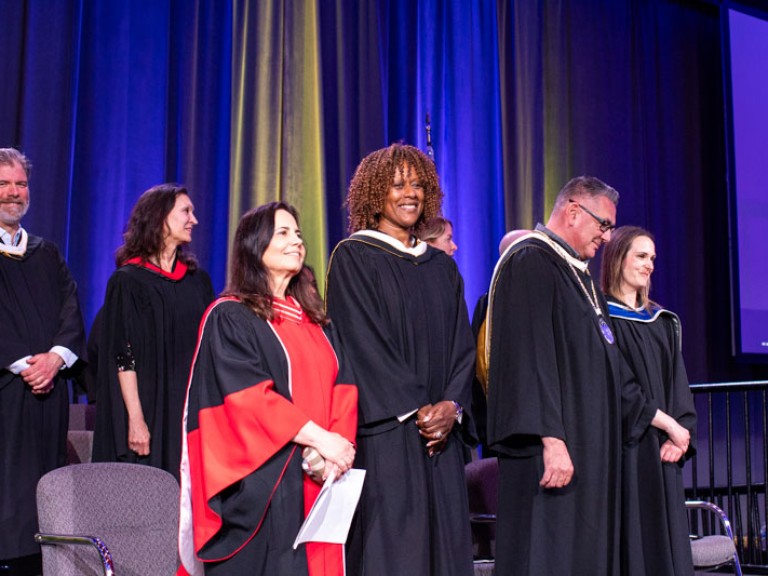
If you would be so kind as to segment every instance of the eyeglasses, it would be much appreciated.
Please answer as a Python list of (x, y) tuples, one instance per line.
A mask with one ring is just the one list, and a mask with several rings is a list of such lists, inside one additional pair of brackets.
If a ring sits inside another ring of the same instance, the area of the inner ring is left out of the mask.
[(569, 199), (570, 202), (574, 203), (592, 217), (599, 224), (599, 228), (602, 233), (605, 233), (613, 230), (616, 228), (615, 224), (611, 223), (610, 220), (602, 218), (598, 216), (590, 210), (575, 200)]

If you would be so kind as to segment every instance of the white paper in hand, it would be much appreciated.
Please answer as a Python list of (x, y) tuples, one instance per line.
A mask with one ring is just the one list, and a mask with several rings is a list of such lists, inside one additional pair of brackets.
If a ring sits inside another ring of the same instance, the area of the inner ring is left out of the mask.
[(351, 469), (335, 482), (330, 477), (326, 480), (317, 498), (299, 531), (293, 546), (295, 550), (299, 544), (306, 542), (320, 542), (345, 544), (353, 516), (359, 500), (366, 471), (359, 469)]

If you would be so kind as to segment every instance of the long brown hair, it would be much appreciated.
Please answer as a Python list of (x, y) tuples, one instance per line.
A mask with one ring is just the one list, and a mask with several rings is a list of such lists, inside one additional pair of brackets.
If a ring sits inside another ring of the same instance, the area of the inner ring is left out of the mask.
[[(154, 257), (159, 257), (164, 245), (166, 219), (174, 207), (177, 199), (181, 195), (189, 195), (187, 189), (179, 184), (171, 183), (167, 183), (154, 186), (143, 193), (137, 201), (132, 210), (123, 234), (124, 243), (115, 253), (116, 266), (122, 266), (127, 260), (138, 257), (145, 263)], [(179, 245), (176, 256), (177, 260), (185, 263), (191, 271), (197, 269), (197, 262), (193, 254), (185, 252)]]
[[(273, 237), (275, 226), (275, 215), (278, 210), (283, 210), (292, 215), (298, 224), (298, 213), (294, 207), (284, 202), (272, 202), (250, 210), (241, 217), (235, 235), (229, 281), (223, 295), (236, 297), (249, 307), (262, 319), (271, 321), (274, 317), (273, 298), (269, 281), (269, 272), (263, 262), (263, 256)], [(327, 323), (322, 300), (311, 284), (311, 279), (309, 275), (299, 273), (291, 279), (286, 290), (286, 296), (293, 296), (299, 303), (312, 321), (322, 325)]]
[(357, 168), (350, 184), (346, 200), (346, 204), (349, 210), (349, 231), (354, 232), (366, 229), (378, 229), (380, 215), (383, 210), (384, 203), (397, 171), (402, 174), (406, 164), (415, 172), (424, 191), (424, 210), (414, 227), (414, 232), (418, 231), (425, 221), (440, 215), (443, 195), (434, 163), (419, 149), (405, 144), (395, 143), (386, 148), (372, 152), (363, 159)]
[[(601, 269), (601, 289), (607, 296), (611, 296), (616, 299), (620, 299), (620, 291), (622, 279), (622, 269), (624, 261), (635, 239), (639, 237), (646, 237), (653, 241), (655, 237), (648, 231), (638, 226), (623, 226), (614, 230), (611, 234), (611, 239), (606, 245), (602, 256)], [(651, 282), (650, 277), (646, 286), (637, 292), (637, 298), (639, 305), (649, 311), (656, 305), (649, 297)]]

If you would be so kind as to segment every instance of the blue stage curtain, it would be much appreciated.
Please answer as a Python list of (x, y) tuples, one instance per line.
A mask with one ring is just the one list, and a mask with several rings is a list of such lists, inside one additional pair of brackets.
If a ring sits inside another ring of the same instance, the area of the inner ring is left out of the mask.
[(230, 193), (232, 69), (232, 12), (229, 3), (216, 0), (174, 0), (170, 32), (171, 54), (169, 74), (169, 97), (176, 101), (169, 109), (165, 179), (186, 183), (196, 208), (199, 223), (194, 232), (193, 250), (206, 270), (210, 273), (217, 291), (223, 289), (226, 279), (229, 229)]
[(80, 282), (81, 296), (89, 319), (93, 316), (103, 300), (106, 281), (115, 266), (113, 255), (134, 202), (144, 190), (166, 180), (186, 184), (200, 220), (192, 247), (204, 267), (210, 271), (218, 288), (222, 287), (226, 264), (226, 252), (229, 167), (230, 61), (229, 12), (214, 7), (215, 2), (188, 3), (151, 0), (144, 2), (84, 2), (80, 45), (75, 60), (80, 61), (75, 77), (78, 84), (73, 158), (73, 212), (78, 214), (71, 237), (70, 266)]
[[(527, 227), (549, 214), (558, 190), (571, 177), (582, 174), (595, 175), (615, 187), (621, 194), (617, 223), (643, 226), (655, 234), (658, 257), (652, 297), (681, 315), (685, 329), (685, 354), (692, 381), (750, 376), (729, 360), (727, 200), (725, 181), (719, 7), (705, 2), (560, 0), (526, 2), (499, 3), (505, 192), (507, 221), (515, 227)], [(599, 255), (592, 265), (593, 272), (599, 272)]]
[[(63, 249), (78, 282), (88, 324), (98, 310), (129, 210), (143, 190), (162, 181), (186, 183), (201, 219), (191, 247), (219, 290), (224, 287), (229, 239), (238, 216), (258, 202), (280, 196), (299, 204), (322, 253), (346, 235), (345, 191), (354, 169), (364, 155), (399, 139), (425, 149), (424, 115), (430, 112), (436, 162), (446, 196), (444, 212), (454, 223), (469, 307), (486, 288), (503, 231), (545, 221), (557, 191), (569, 177), (587, 172), (606, 180), (622, 193), (618, 222), (644, 225), (656, 235), (659, 256), (653, 296), (681, 315), (686, 329), (685, 352), (692, 380), (719, 380), (756, 375), (759, 369), (739, 366), (730, 359), (728, 259), (719, 6), (705, 0), (466, 0), (313, 0), (293, 3), (281, 18), (253, 20), (254, 13), (288, 4), (270, 0), (131, 0), (4, 0), (0, 56), (0, 146), (19, 145), (35, 163), (31, 183), (32, 205), (24, 227), (57, 242)], [(258, 189), (269, 156), (280, 160), (280, 173), (273, 190)], [(283, 93), (281, 108), (272, 110), (258, 91), (271, 87)], [(258, 117), (278, 128), (259, 137)], [(259, 47), (287, 37), (273, 54)], [(314, 262), (324, 263), (328, 253), (313, 254)]]
[(0, 147), (16, 146), (25, 150), (33, 165), (30, 209), (23, 224), (30, 231), (54, 240), (65, 255), (71, 255), (70, 241), (79, 213), (70, 213), (75, 195), (71, 189), (74, 124), (76, 120), (77, 58), (80, 36), (80, 1), (74, 0), (28, 2), (13, 0), (2, 4), (3, 31), (0, 37)]
[(363, 156), (392, 142), (403, 141), (426, 150), (425, 117), (430, 114), (435, 159), (445, 197), (443, 211), (453, 222), (458, 251), (456, 257), (465, 280), (466, 298), (470, 308), (486, 289), (497, 254), (496, 246), (504, 231), (499, 91), (498, 86), (498, 50), (495, 5), (486, 1), (455, 2), (395, 0), (357, 3), (338, 0), (333, 3), (322, 2), (324, 100), (329, 213), (329, 235), (334, 245), (346, 231), (346, 214), (341, 208), (352, 173)]

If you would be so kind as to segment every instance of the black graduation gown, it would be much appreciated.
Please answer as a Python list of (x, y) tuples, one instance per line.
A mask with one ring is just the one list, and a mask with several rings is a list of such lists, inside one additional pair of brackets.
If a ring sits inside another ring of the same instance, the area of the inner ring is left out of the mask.
[[(619, 548), (622, 428), (628, 437), (637, 436), (649, 425), (656, 407), (647, 403), (636, 385), (630, 381), (617, 347), (605, 338), (596, 314), (569, 264), (546, 241), (535, 238), (523, 241), (507, 250), (496, 268), (490, 291), (490, 352), (488, 398), (488, 446), (500, 453), (500, 477), (496, 556), (496, 574), (505, 575), (564, 574), (598, 576), (619, 574)], [(570, 484), (562, 489), (542, 489), (539, 484), (543, 471), (541, 436), (564, 439), (576, 472)], [(593, 294), (590, 276), (577, 271), (586, 289)], [(598, 300), (604, 319), (608, 317), (605, 301), (598, 292)]]
[[(359, 391), (359, 422), (356, 464), (368, 472), (348, 546), (348, 573), (368, 576), (402, 574), (439, 574), (443, 576), (472, 574), (472, 556), (464, 466), (464, 440), (475, 441), (470, 411), (472, 378), (474, 370), (474, 347), (463, 295), (463, 282), (453, 259), (441, 251), (430, 247), (419, 257), (400, 251), (382, 240), (357, 233), (337, 246), (329, 264), (326, 301), (328, 310), (351, 360)], [(402, 423), (396, 418), (442, 400), (455, 400), (465, 408), (463, 426), (454, 426), (443, 453), (430, 458), (415, 423), (415, 414)]]
[(82, 384), (87, 396), (88, 402), (92, 404), (96, 402), (99, 393), (97, 393), (99, 380), (98, 373), (98, 358), (99, 346), (101, 342), (103, 307), (98, 310), (91, 325), (86, 343), (87, 365), (86, 369), (82, 372)]
[[(291, 440), (309, 419), (292, 401), (292, 392), (303, 384), (293, 380), (293, 373), (301, 373), (298, 367), (291, 367), (276, 331), (235, 298), (219, 298), (205, 315), (190, 381), (185, 420), (186, 448), (182, 465), (182, 503), (180, 541), (182, 562), (191, 573), (199, 572), (196, 557), (203, 561), (205, 574), (294, 575), (299, 576), (308, 574), (305, 545), (293, 550), (292, 544), (304, 519), (303, 473), (301, 451)], [(328, 326), (325, 331), (335, 351), (339, 367), (333, 393), (331, 430), (349, 438), (354, 434), (354, 419), (350, 427), (346, 414), (353, 413), (356, 393), (332, 328)]]
[[(486, 447), (487, 441), (486, 437), (487, 421), (487, 401), (483, 384), (477, 375), (477, 370), (473, 379), (472, 392), (472, 411), (476, 426), (480, 447), (482, 457), (494, 456), (491, 451), (490, 455)], [(484, 330), (488, 304), (488, 294), (484, 293), (478, 300), (475, 306), (472, 317), (471, 326), (474, 340), (477, 346), (480, 331)], [(480, 353), (479, 347), (475, 346), (479, 355)]]
[(676, 576), (693, 575), (693, 570), (682, 472), (684, 461), (695, 453), (696, 413), (681, 352), (679, 318), (668, 310), (656, 309), (651, 313), (631, 310), (617, 302), (610, 301), (610, 311), (619, 348), (636, 376), (646, 395), (656, 401), (660, 409), (674, 418), (692, 434), (687, 456), (678, 463), (663, 463), (660, 458), (660, 447), (667, 438), (661, 431), (651, 427), (635, 442), (628, 443), (623, 449), (622, 548), (622, 574), (634, 576)]
[[(127, 264), (117, 269), (110, 277), (102, 313), (101, 341), (98, 347), (99, 379), (93, 452), (93, 461), (118, 461), (142, 463), (167, 470), (178, 479), (181, 451), (182, 414), (191, 363), (195, 348), (199, 323), (206, 308), (215, 298), (208, 273), (200, 269), (186, 273), (180, 280), (173, 280), (165, 275), (141, 266)], [(118, 379), (116, 356), (125, 353), (128, 342), (132, 348), (140, 398), (145, 419), (151, 435), (149, 456), (140, 457), (128, 448), (128, 428), (127, 415)]]
[(25, 256), (17, 259), (0, 253), (0, 391), (0, 527), (0, 560), (39, 553), (39, 548), (33, 537), (38, 528), (36, 508), (36, 488), (38, 480), (48, 471), (66, 464), (66, 443), (68, 423), (68, 392), (64, 381), (67, 371), (60, 372), (50, 393), (42, 396), (33, 395), (21, 376), (15, 375), (4, 368), (23, 357), (49, 351), (53, 345), (64, 346), (82, 359), (85, 338), (82, 318), (74, 282), (63, 258), (54, 244), (38, 237), (29, 235)]

